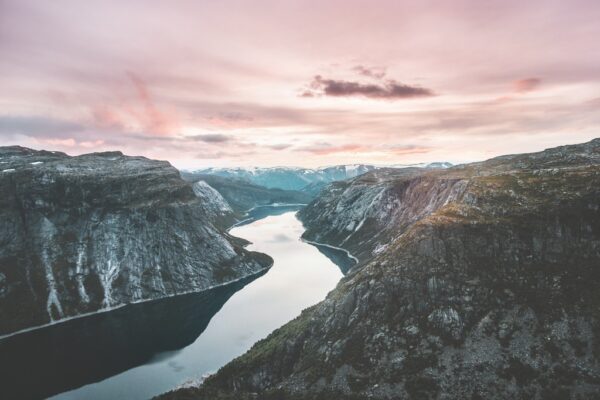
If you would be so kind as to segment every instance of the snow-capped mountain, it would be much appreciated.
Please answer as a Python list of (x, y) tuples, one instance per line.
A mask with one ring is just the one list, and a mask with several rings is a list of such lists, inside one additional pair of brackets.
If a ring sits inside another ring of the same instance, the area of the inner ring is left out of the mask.
[(245, 180), (252, 183), (270, 188), (277, 188), (291, 190), (300, 190), (314, 183), (320, 182), (327, 183), (353, 178), (373, 170), (381, 168), (404, 168), (409, 167), (432, 168), (446, 168), (453, 165), (446, 162), (438, 162), (434, 163), (424, 163), (420, 164), (380, 166), (364, 164), (358, 164), (331, 166), (312, 169), (297, 167), (243, 168), (207, 168), (194, 171), (192, 173), (214, 175)]

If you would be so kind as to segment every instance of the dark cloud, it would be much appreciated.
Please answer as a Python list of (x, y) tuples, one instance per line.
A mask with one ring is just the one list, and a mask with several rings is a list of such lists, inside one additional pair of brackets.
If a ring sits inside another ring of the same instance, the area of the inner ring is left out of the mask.
[(222, 143), (230, 141), (231, 138), (229, 136), (221, 134), (198, 134), (200, 135), (187, 136), (188, 139), (210, 143)]
[(0, 116), (0, 135), (14, 135), (18, 134), (33, 137), (45, 137), (49, 136), (56, 137), (61, 137), (85, 130), (83, 126), (73, 122), (45, 117), (33, 116)]
[(369, 68), (361, 65), (356, 66), (351, 69), (356, 72), (360, 75), (373, 78), (376, 79), (382, 79), (386, 76), (386, 72), (385, 68), (381, 67), (373, 67)]
[(321, 95), (337, 97), (344, 97), (359, 96), (377, 99), (401, 99), (433, 96), (434, 94), (431, 90), (423, 87), (406, 85), (392, 80), (387, 80), (381, 84), (365, 84), (357, 82), (329, 79), (325, 79), (318, 75), (316, 75), (310, 85), (313, 95)]

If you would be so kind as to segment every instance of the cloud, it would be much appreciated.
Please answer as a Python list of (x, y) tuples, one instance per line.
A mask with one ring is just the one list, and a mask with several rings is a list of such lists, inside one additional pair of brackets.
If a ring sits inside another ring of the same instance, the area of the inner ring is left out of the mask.
[(208, 143), (222, 143), (230, 141), (231, 138), (229, 136), (221, 134), (200, 134), (198, 135), (194, 135), (185, 137), (187, 138)]
[(370, 68), (360, 65), (355, 66), (351, 69), (356, 72), (360, 75), (376, 79), (383, 79), (386, 75), (386, 69), (383, 67), (370, 67)]
[(518, 93), (524, 93), (532, 91), (538, 88), (541, 83), (541, 79), (537, 78), (526, 78), (524, 79), (520, 79), (513, 82), (513, 90)]
[(143, 109), (130, 109), (129, 112), (136, 118), (142, 129), (153, 133), (162, 134), (171, 134), (179, 128), (179, 123), (174, 116), (159, 110), (155, 104), (150, 94), (144, 81), (135, 73), (130, 71), (126, 73), (134, 87), (139, 101), (140, 101)]
[(115, 110), (106, 105), (102, 105), (93, 107), (91, 111), (92, 113), (92, 117), (96, 125), (101, 128), (115, 129), (126, 130), (126, 122), (123, 117)]
[(433, 149), (426, 147), (422, 146), (410, 145), (398, 145), (396, 146), (392, 146), (385, 150), (387, 150), (396, 155), (417, 154), (428, 153)]
[(63, 136), (84, 130), (83, 126), (73, 122), (46, 117), (34, 116), (0, 116), (0, 135), (24, 135), (33, 137), (56, 136)]
[(333, 145), (329, 143), (316, 143), (316, 144), (308, 146), (301, 147), (296, 150), (298, 151), (307, 152), (318, 155), (325, 155), (337, 153), (354, 152), (358, 152), (368, 150), (368, 147), (359, 144), (355, 144)]
[(265, 146), (273, 150), (283, 150), (288, 148), (292, 146), (290, 144), (280, 143), (282, 144), (277, 144), (269, 145)]
[[(390, 100), (434, 96), (433, 90), (417, 86), (412, 86), (396, 82), (395, 80), (387, 80), (382, 84), (365, 84), (358, 82), (329, 79), (325, 79), (318, 75), (316, 75), (311, 83), (308, 91), (314, 95), (321, 95), (336, 97), (347, 97), (358, 96), (376, 99), (388, 99)], [(302, 96), (307, 97), (305, 92)]]

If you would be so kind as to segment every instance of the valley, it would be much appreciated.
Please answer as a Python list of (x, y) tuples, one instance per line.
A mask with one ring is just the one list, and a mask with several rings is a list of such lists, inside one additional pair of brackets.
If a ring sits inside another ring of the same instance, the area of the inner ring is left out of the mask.
[[(21, 398), (90, 399), (116, 398), (213, 399), (396, 399), (478, 398), (501, 399), (512, 397), (588, 399), (600, 390), (600, 298), (596, 289), (600, 281), (600, 140), (457, 166), (390, 168), (374, 168), (349, 179), (307, 183), (301, 188), (262, 187), (246, 177), (178, 172), (166, 163), (109, 152), (76, 156), (18, 148), (2, 148), (2, 159), (9, 163), (0, 180), (9, 197), (4, 198), (4, 220), (0, 298), (4, 336), (0, 341), (2, 387)], [(97, 360), (95, 367), (77, 368), (89, 358)], [(28, 388), (29, 378), (39, 383)]]
[(600, 389), (600, 306), (597, 288), (600, 280), (600, 139), (582, 144), (555, 148), (537, 153), (506, 156), (442, 170), (377, 170), (345, 182), (333, 183), (298, 214), (307, 229), (303, 237), (347, 249), (360, 260), (320, 304), (310, 308), (207, 379), (202, 386), (168, 393), (161, 399), (301, 399), (390, 399), (483, 398), (490, 399), (523, 398), (594, 398)]

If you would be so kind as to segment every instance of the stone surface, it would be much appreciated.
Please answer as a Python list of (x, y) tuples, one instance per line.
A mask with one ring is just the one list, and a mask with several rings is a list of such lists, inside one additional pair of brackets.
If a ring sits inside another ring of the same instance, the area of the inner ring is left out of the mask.
[(125, 304), (201, 290), (258, 272), (270, 266), (270, 257), (245, 251), (236, 240), (225, 233), (222, 223), (230, 212), (223, 203), (215, 203), (215, 194), (205, 187), (191, 185), (180, 178), (178, 171), (167, 162), (124, 156), (119, 152), (99, 153), (70, 157), (63, 153), (40, 151), (15, 146), (0, 148), (0, 289), (0, 335), (87, 313), (114, 308)]

